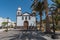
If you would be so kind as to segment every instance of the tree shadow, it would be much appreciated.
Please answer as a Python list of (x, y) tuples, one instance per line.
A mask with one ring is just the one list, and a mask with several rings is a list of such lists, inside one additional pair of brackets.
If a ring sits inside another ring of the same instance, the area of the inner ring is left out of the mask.
[[(39, 31), (37, 35), (36, 35), (34, 35), (30, 33), (22, 33), (22, 35), (19, 34), (14, 36), (15, 37), (9, 40), (24, 40), (28, 39), (29, 40), (33, 39), (40, 40), (48, 40), (42, 37), (43, 36), (45, 35), (43, 33), (39, 33)], [(38, 34), (42, 35), (40, 37)]]

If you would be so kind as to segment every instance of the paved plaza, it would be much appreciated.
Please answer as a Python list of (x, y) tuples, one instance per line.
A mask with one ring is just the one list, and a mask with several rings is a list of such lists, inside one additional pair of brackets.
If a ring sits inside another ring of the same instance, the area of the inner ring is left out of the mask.
[(58, 39), (51, 39), (50, 35), (46, 34), (42, 33), (44, 32), (38, 31), (22, 31), (15, 29), (11, 30), (10, 30), (7, 32), (3, 31), (5, 32), (0, 32), (0, 40), (60, 40)]

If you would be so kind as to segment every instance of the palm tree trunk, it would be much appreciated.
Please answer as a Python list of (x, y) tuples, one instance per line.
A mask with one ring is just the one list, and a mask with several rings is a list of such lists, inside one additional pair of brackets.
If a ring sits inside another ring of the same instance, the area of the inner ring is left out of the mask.
[(40, 30), (43, 30), (41, 29), (42, 27), (42, 12), (40, 12)]
[(46, 16), (46, 32), (50, 32), (50, 28), (49, 21), (48, 10), (48, 5), (47, 0), (44, 0), (44, 4)]
[(56, 26), (58, 23), (58, 18), (57, 20), (58, 14), (56, 12), (56, 21), (55, 19)]

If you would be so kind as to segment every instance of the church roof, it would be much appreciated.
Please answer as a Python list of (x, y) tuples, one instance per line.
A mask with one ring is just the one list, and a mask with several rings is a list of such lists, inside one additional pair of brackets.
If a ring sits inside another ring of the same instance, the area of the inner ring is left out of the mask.
[(26, 12), (22, 15), (30, 15), (30, 13)]

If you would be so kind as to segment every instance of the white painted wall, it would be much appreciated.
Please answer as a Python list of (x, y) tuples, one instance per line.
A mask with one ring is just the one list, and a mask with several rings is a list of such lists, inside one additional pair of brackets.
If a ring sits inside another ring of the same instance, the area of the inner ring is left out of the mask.
[(22, 16), (17, 16), (17, 26), (23, 26), (23, 23)]
[[(29, 24), (29, 26), (36, 26), (36, 20), (35, 16), (31, 16), (29, 21), (29, 15), (28, 17), (27, 15), (27, 20)], [(22, 20), (22, 16), (21, 16), (17, 16), (17, 26), (24, 26), (24, 23), (25, 19), (26, 16), (24, 16), (23, 15), (24, 19), (24, 20)]]

